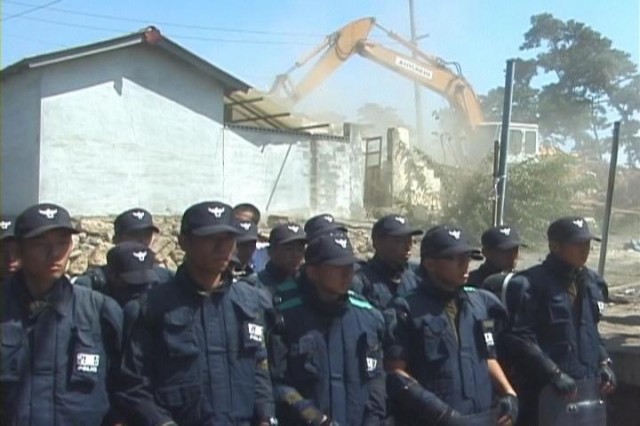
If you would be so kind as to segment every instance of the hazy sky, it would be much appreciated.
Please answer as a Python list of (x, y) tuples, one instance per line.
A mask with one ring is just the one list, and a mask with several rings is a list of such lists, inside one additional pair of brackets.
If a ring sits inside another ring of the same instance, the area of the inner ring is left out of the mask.
[[(276, 75), (286, 70), (300, 57), (322, 41), (325, 36), (352, 20), (372, 15), (385, 27), (407, 36), (409, 32), (408, 0), (230, 0), (226, 1), (114, 0), (105, 1), (85, 0), (2, 0), (2, 67), (26, 57), (110, 38), (140, 29), (149, 24), (157, 26), (162, 33), (200, 56), (260, 89), (268, 89)], [(561, 19), (577, 19), (613, 40), (614, 47), (630, 53), (637, 64), (640, 51), (640, 0), (535, 0), (415, 0), (418, 34), (430, 34), (419, 44), (423, 50), (444, 59), (459, 62), (466, 77), (479, 94), (503, 83), (505, 62), (508, 58), (523, 55), (518, 51), (533, 14), (548, 12)], [(355, 56), (340, 69), (302, 104), (302, 108), (333, 111), (353, 119), (358, 107), (367, 101), (397, 108), (402, 116), (413, 124), (413, 90), (410, 82), (363, 58)], [(444, 104), (436, 94), (424, 91), (426, 109)], [(380, 32), (374, 32), (371, 38), (390, 47), (400, 49)], [(303, 69), (292, 76), (298, 80), (303, 76)]]

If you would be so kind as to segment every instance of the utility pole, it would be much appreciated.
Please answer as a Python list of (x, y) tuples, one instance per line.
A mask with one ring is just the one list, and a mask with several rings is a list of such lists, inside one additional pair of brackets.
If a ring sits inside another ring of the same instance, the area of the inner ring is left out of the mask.
[[(423, 114), (421, 94), (421, 88), (418, 83), (414, 83), (415, 110), (416, 118), (416, 127), (418, 146), (422, 147), (426, 147), (426, 140), (424, 139)], [(418, 37), (416, 34), (415, 16), (414, 5), (414, 0), (409, 0), (410, 24), (410, 34), (411, 36), (410, 41), (416, 48), (419, 39), (424, 36)], [(417, 58), (416, 52), (412, 52), (412, 57)]]
[(499, 162), (497, 194), (498, 200), (496, 218), (497, 225), (503, 225), (507, 180), (507, 164), (509, 137), (513, 98), (513, 83), (515, 67), (515, 60), (510, 58), (507, 62), (507, 67), (505, 81), (505, 88), (503, 108), (502, 123), (500, 139), (500, 151)]

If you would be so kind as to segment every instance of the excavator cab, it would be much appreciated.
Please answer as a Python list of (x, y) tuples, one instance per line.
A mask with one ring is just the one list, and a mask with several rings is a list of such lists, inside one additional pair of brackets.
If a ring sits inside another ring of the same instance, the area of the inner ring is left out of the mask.
[[(539, 154), (539, 148), (538, 125), (525, 123), (511, 123), (509, 133), (508, 162), (513, 163), (521, 162)], [(486, 153), (492, 153), (494, 141), (500, 140), (502, 126), (502, 122), (485, 122), (478, 125), (477, 129), (476, 142), (479, 147)]]

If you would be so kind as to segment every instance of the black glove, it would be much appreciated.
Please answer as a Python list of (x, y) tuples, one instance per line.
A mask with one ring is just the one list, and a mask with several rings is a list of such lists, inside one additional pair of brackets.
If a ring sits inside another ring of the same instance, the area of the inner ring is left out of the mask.
[(575, 380), (571, 377), (562, 371), (558, 370), (552, 377), (550, 382), (560, 396), (567, 396), (577, 391), (577, 386)]
[(601, 385), (608, 383), (615, 389), (617, 385), (617, 381), (616, 376), (609, 362), (603, 362), (600, 366), (598, 372), (601, 381)]
[(499, 417), (507, 416), (511, 418), (513, 424), (515, 424), (518, 417), (518, 398), (514, 395), (509, 394), (498, 399), (498, 407)]

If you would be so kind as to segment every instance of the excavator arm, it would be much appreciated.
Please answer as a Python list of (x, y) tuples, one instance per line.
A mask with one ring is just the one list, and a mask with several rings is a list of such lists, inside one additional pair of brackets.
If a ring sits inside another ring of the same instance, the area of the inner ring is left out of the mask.
[[(334, 33), (326, 37), (323, 43), (295, 63), (293, 67), (284, 74), (278, 75), (269, 93), (276, 93), (282, 90), (288, 98), (295, 103), (302, 99), (317, 87), (333, 73), (336, 69), (350, 58), (357, 50), (358, 44), (368, 36), (375, 23), (375, 19), (369, 17), (354, 21), (346, 25)], [(310, 71), (295, 87), (291, 81), (289, 75), (292, 71), (304, 65), (310, 60), (325, 49), (327, 49)]]
[[(468, 124), (473, 128), (484, 121), (480, 103), (471, 86), (461, 74), (459, 65), (455, 64), (457, 72), (452, 71), (443, 60), (420, 50), (410, 42), (377, 24), (374, 18), (368, 17), (351, 22), (327, 37), (323, 43), (298, 61), (287, 73), (279, 75), (271, 89), (271, 93), (284, 92), (285, 97), (294, 103), (298, 102), (326, 80), (336, 69), (354, 55), (358, 54), (395, 72), (445, 97), (454, 108), (467, 119)], [(372, 41), (367, 38), (374, 26), (383, 30), (388, 36), (414, 53), (416, 58), (395, 51)], [(312, 68), (298, 84), (294, 85), (289, 76), (292, 71), (302, 66), (323, 51), (325, 51)]]
[(377, 43), (364, 41), (359, 44), (358, 53), (363, 56), (401, 75), (414, 81), (446, 98), (453, 107), (466, 118), (470, 126), (474, 128), (484, 121), (484, 116), (477, 96), (470, 85), (462, 75), (457, 74), (438, 62), (421, 60), (396, 52)]

